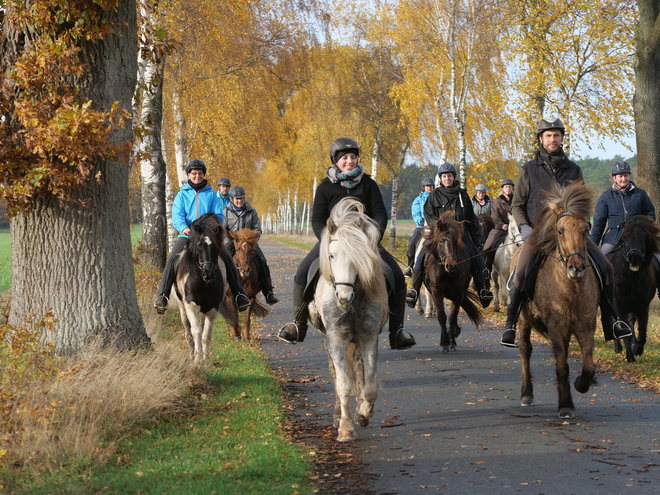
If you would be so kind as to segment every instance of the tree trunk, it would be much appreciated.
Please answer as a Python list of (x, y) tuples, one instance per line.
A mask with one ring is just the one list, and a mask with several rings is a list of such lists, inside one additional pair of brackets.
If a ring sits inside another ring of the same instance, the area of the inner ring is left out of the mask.
[(185, 168), (187, 160), (187, 137), (186, 122), (182, 112), (180, 88), (175, 88), (172, 95), (173, 101), (173, 112), (175, 124), (175, 151), (176, 169), (178, 181), (177, 188), (188, 180), (185, 172)]
[(656, 206), (660, 200), (660, 168), (658, 164), (660, 153), (660, 54), (659, 46), (660, 40), (660, 0), (638, 0), (639, 18), (636, 34), (635, 75), (635, 92), (633, 102), (635, 123), (639, 181), (639, 185), (647, 191)]
[(142, 156), (140, 160), (143, 228), (142, 239), (142, 257), (155, 267), (164, 268), (167, 256), (167, 222), (165, 182), (166, 166), (162, 153), (161, 131), (162, 127), (162, 90), (164, 66), (164, 56), (157, 53), (154, 49), (153, 34), (154, 14), (150, 9), (151, 3), (140, 1), (141, 31), (138, 67), (138, 85), (135, 93), (139, 95), (139, 122), (142, 127), (142, 138), (136, 143)]
[(379, 123), (377, 130), (372, 150), (372, 166), (371, 175), (374, 181), (377, 181), (378, 170), (379, 162), (380, 142), (381, 136), (380, 125)]
[(399, 172), (398, 170), (393, 173), (392, 182), (392, 189), (390, 229), (390, 251), (394, 252), (396, 245), (396, 228), (397, 208), (399, 192)]
[[(39, 318), (50, 310), (57, 320), (54, 333), (44, 332), (42, 341), (54, 341), (59, 355), (70, 355), (96, 337), (124, 348), (133, 348), (149, 341), (138, 306), (132, 260), (128, 198), (128, 167), (126, 163), (118, 163), (98, 158), (92, 175), (100, 180), (90, 180), (89, 187), (73, 193), (73, 198), (84, 201), (85, 207), (71, 201), (62, 208), (54, 197), (37, 198), (33, 212), (18, 214), (11, 223), (12, 253), (12, 297), (10, 324), (23, 326), (29, 313)], [(109, 23), (120, 22), (126, 27), (122, 32), (97, 43), (83, 46), (83, 53), (88, 63), (88, 70), (80, 79), (79, 83), (88, 98), (93, 99), (95, 110), (108, 110), (116, 100), (130, 111), (137, 70), (136, 6), (134, 0), (124, 0), (116, 10), (104, 14)], [(132, 139), (131, 126), (113, 136), (118, 141)]]

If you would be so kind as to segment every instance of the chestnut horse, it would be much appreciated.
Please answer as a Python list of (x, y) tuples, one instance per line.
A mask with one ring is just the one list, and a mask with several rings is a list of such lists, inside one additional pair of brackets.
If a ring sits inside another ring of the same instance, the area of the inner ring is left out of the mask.
[[(617, 295), (614, 302), (619, 315), (625, 316), (627, 322), (633, 331), (633, 335), (624, 339), (626, 350), (626, 358), (628, 362), (635, 362), (635, 356), (642, 356), (646, 342), (649, 313), (649, 306), (655, 295), (657, 286), (656, 275), (653, 261), (655, 253), (660, 252), (660, 229), (650, 216), (639, 215), (625, 222), (622, 235), (615, 249), (611, 254), (610, 260), (614, 269), (615, 291)], [(622, 349), (620, 339), (615, 339), (615, 351), (620, 353)], [(637, 336), (633, 330), (637, 322)]]
[(320, 240), (320, 275), (313, 302), (309, 305), (310, 319), (314, 327), (323, 331), (325, 344), (329, 359), (329, 367), (335, 386), (336, 393), (334, 423), (338, 430), (337, 441), (349, 441), (355, 438), (354, 422), (349, 410), (351, 394), (357, 398), (356, 421), (361, 426), (367, 426), (374, 412), (379, 386), (377, 373), (378, 353), (378, 336), (388, 317), (388, 298), (385, 277), (385, 265), (379, 253), (380, 232), (377, 224), (364, 213), (364, 205), (353, 198), (348, 197), (341, 200), (332, 210)]
[[(531, 328), (551, 341), (556, 364), (559, 418), (575, 418), (574, 405), (571, 394), (567, 359), (571, 337), (575, 336), (581, 348), (582, 372), (573, 382), (577, 392), (587, 393), (596, 374), (593, 360), (594, 334), (601, 290), (596, 273), (587, 253), (588, 220), (592, 210), (592, 195), (582, 181), (576, 181), (565, 187), (546, 194), (546, 202), (536, 217), (535, 228), (529, 242), (546, 257), (538, 272), (532, 301), (526, 301), (523, 305), (519, 323), (520, 339), (519, 345), (522, 369), (521, 406), (534, 406), (533, 386), (530, 368), (530, 358), (532, 353)], [(518, 252), (514, 258), (513, 263), (517, 260)]]
[[(428, 229), (423, 230), (427, 252), (425, 271), (427, 275), (431, 292), (437, 311), (437, 318), (441, 328), (441, 345), (443, 352), (456, 350), (456, 338), (460, 333), (460, 328), (458, 324), (458, 316), (459, 308), (463, 308), (469, 319), (478, 327), (483, 322), (483, 315), (480, 309), (476, 304), (479, 300), (475, 293), (468, 291), (471, 275), (471, 269), (470, 260), (465, 252), (463, 239), (464, 231), (463, 224), (455, 220), (453, 211), (447, 211)], [(447, 316), (445, 312), (444, 303), (445, 297), (452, 302), (449, 318), (449, 327), (447, 327)]]
[[(237, 232), (230, 231), (229, 233), (234, 241), (235, 254), (233, 255), (233, 259), (245, 290), (251, 304), (244, 313), (241, 336), (242, 340), (246, 341), (250, 340), (250, 334), (251, 316), (253, 315), (258, 318), (262, 318), (268, 315), (269, 309), (257, 299), (257, 295), (261, 292), (260, 275), (256, 258), (258, 256), (254, 251), (254, 247), (257, 243), (260, 236), (260, 232), (248, 228), (242, 229)], [(232, 329), (236, 337), (239, 337), (238, 332), (238, 327)]]

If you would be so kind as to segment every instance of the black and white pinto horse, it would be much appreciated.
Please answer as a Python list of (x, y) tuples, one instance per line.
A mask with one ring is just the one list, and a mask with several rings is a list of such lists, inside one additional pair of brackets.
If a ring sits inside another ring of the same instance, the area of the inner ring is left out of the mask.
[(379, 390), (377, 370), (378, 352), (378, 336), (388, 317), (388, 298), (385, 280), (385, 266), (379, 253), (380, 234), (376, 223), (364, 213), (364, 205), (352, 198), (344, 198), (334, 207), (320, 240), (320, 278), (316, 288), (314, 300), (310, 305), (310, 318), (313, 325), (324, 333), (325, 346), (329, 357), (329, 367), (335, 386), (336, 397), (334, 419), (334, 424), (338, 429), (337, 441), (349, 441), (355, 438), (354, 423), (349, 410), (350, 396), (355, 395), (357, 402), (355, 419), (360, 426), (367, 426), (374, 413), (374, 409)]
[(195, 220), (191, 226), (191, 233), (186, 246), (180, 253), (176, 269), (176, 279), (172, 292), (176, 299), (190, 352), (190, 358), (196, 366), (202, 364), (210, 354), (213, 324), (219, 312), (230, 322), (237, 323), (237, 310), (231, 298), (227, 293), (228, 288), (225, 264), (219, 259), (224, 233), (222, 226), (218, 222), (216, 214), (211, 212), (206, 214)]
[(507, 232), (502, 241), (496, 249), (491, 277), (493, 282), (494, 303), (493, 310), (497, 312), (500, 311), (500, 300), (505, 307), (508, 303), (508, 284), (512, 269), (511, 264), (515, 252), (524, 242), (522, 235), (513, 215), (508, 215), (509, 222)]

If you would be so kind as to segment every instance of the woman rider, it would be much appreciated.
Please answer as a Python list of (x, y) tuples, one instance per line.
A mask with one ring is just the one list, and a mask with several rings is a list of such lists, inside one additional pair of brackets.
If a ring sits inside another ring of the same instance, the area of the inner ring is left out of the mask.
[[(214, 212), (218, 217), (218, 221), (222, 225), (224, 220), (222, 205), (215, 192), (205, 178), (207, 167), (201, 160), (190, 160), (186, 167), (186, 172), (189, 180), (184, 184), (176, 196), (172, 208), (172, 224), (180, 234), (173, 247), (164, 269), (158, 295), (154, 304), (158, 314), (163, 314), (167, 308), (170, 294), (175, 278), (175, 261), (179, 252), (186, 246), (193, 221), (207, 213)], [(221, 257), (227, 269), (227, 280), (235, 299), (238, 310), (243, 311), (249, 307), (250, 302), (241, 283), (231, 257), (224, 247), (221, 252)]]
[[(382, 238), (387, 226), (387, 214), (382, 196), (377, 184), (357, 162), (360, 151), (358, 144), (352, 139), (344, 137), (336, 140), (331, 144), (330, 151), (331, 166), (327, 172), (327, 177), (323, 179), (316, 190), (313, 207), (312, 224), (315, 235), (319, 239), (334, 206), (342, 199), (349, 196), (359, 201), (365, 206), (367, 215), (379, 225)], [(305, 290), (309, 268), (319, 255), (319, 244), (318, 242), (301, 263), (294, 278), (293, 295), (293, 303), (296, 320), (283, 326), (278, 333), (279, 339), (292, 344), (303, 341), (307, 332), (308, 320), (308, 305), (313, 297), (313, 290)], [(383, 260), (390, 268), (394, 276), (395, 288), (390, 291), (389, 304), (390, 308), (389, 331), (390, 346), (394, 349), (406, 349), (416, 345), (415, 339), (403, 329), (406, 287), (404, 276), (396, 261), (383, 247), (379, 246), (380, 254)]]
[[(483, 244), (478, 228), (478, 222), (473, 209), (472, 203), (465, 189), (460, 188), (460, 182), (456, 179), (457, 171), (453, 164), (445, 163), (439, 167), (438, 172), (440, 179), (440, 185), (428, 197), (424, 206), (424, 213), (427, 225), (432, 226), (445, 211), (454, 211), (454, 219), (460, 222), (464, 222), (464, 232), (463, 239), (465, 246), (465, 250), (471, 261), (471, 272), (482, 305), (485, 309), (493, 298), (492, 293), (486, 288), (485, 277), (485, 266), (483, 257), (477, 248)], [(426, 252), (424, 248), (417, 259), (413, 272), (412, 289), (408, 291), (406, 301), (411, 308), (415, 306), (423, 280), (423, 265)]]
[[(250, 229), (262, 233), (262, 229), (259, 217), (257, 212), (245, 199), (246, 194), (244, 188), (240, 186), (234, 186), (229, 191), (228, 196), (230, 201), (224, 211), (225, 216), (224, 225), (226, 231), (237, 232), (243, 229)], [(261, 285), (262, 294), (269, 305), (273, 305), (279, 302), (278, 298), (274, 294), (269, 267), (264, 254), (259, 245), (255, 244), (253, 248), (255, 254), (259, 272), (261, 275), (259, 280)], [(229, 234), (224, 240), (230, 254), (234, 255), (235, 251), (234, 240)]]
[(492, 211), (491, 216), (496, 226), (490, 232), (482, 250), (485, 260), (485, 266), (491, 274), (496, 250), (492, 248), (498, 239), (506, 236), (509, 225), (509, 218), (508, 216), (511, 212), (511, 202), (513, 197), (514, 183), (512, 179), (506, 178), (501, 182), (502, 193), (492, 201)]

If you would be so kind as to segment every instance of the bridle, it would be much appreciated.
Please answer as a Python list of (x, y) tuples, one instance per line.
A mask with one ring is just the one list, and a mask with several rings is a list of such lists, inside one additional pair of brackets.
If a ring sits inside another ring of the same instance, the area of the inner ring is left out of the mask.
[[(569, 258), (573, 256), (578, 256), (585, 264), (587, 260), (583, 253), (577, 251), (566, 254), (562, 254), (562, 250), (561, 243), (558, 242), (557, 246), (557, 250), (560, 256), (556, 259), (566, 266)], [(557, 217), (557, 222), (562, 218), (566, 216), (575, 216), (568, 212), (563, 212)], [(562, 236), (565, 235), (561, 232), (556, 228), (558, 236)]]
[[(448, 254), (440, 253), (436, 253), (436, 263), (439, 265), (444, 265), (447, 259), (453, 258), (455, 261), (455, 263), (459, 263), (456, 255), (452, 253)], [(451, 234), (447, 234), (439, 238), (438, 245), (446, 245), (451, 243), (452, 238)]]
[[(335, 289), (339, 286), (346, 286), (351, 288), (355, 290), (358, 285), (358, 280), (356, 279), (355, 283), (345, 282), (339, 282), (335, 281), (334, 274), (330, 273), (330, 279)], [(337, 242), (337, 239), (331, 239), (330, 238), (329, 243), (336, 242)]]

